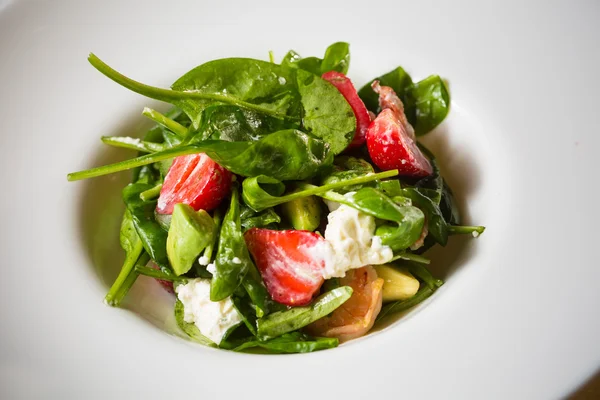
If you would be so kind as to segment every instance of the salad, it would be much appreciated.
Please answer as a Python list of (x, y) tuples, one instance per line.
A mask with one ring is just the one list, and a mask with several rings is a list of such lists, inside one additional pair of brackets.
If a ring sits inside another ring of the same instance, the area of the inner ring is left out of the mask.
[(303, 57), (291, 50), (278, 65), (270, 53), (270, 61), (242, 58), (219, 59), (202, 64), (182, 76), (168, 89), (149, 86), (124, 76), (90, 53), (89, 62), (108, 78), (137, 93), (174, 105), (166, 114), (145, 107), (142, 114), (157, 123), (142, 138), (102, 136), (104, 144), (138, 151), (136, 158), (67, 175), (73, 181), (132, 169), (132, 181), (121, 192), (126, 207), (120, 230), (120, 242), (126, 256), (120, 273), (106, 296), (106, 303), (118, 307), (140, 274), (152, 277), (174, 295), (174, 314), (178, 325), (193, 341), (227, 350), (284, 353), (308, 352), (336, 347), (339, 343), (364, 335), (383, 317), (409, 309), (433, 294), (444, 282), (431, 276), (425, 251), (436, 244), (445, 246), (451, 234), (471, 234), (476, 237), (485, 230), (480, 226), (462, 226), (451, 190), (443, 179), (433, 154), (415, 139), (441, 124), (449, 110), (450, 98), (444, 82), (437, 74), (415, 83), (401, 66), (372, 80), (357, 91), (347, 74), (350, 60), (349, 45), (340, 41), (328, 47), (323, 58)]

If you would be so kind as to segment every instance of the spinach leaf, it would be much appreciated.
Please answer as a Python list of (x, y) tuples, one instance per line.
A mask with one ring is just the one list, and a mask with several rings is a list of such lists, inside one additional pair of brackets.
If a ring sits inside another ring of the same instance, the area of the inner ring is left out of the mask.
[(379, 182), (379, 189), (385, 194), (389, 197), (395, 198), (393, 197), (401, 196), (401, 185), (400, 181), (396, 179), (391, 179), (393, 180), (390, 180)]
[(321, 66), (321, 74), (331, 71), (336, 71), (346, 75), (349, 69), (350, 57), (349, 44), (345, 42), (337, 42), (327, 47)]
[(154, 216), (154, 211), (156, 207), (156, 200), (145, 201), (140, 198), (140, 194), (146, 190), (150, 189), (155, 185), (147, 183), (136, 183), (127, 185), (123, 190), (123, 198), (127, 208), (131, 216), (132, 222), (146, 251), (154, 261), (158, 265), (163, 269), (170, 271), (170, 267), (166, 250), (167, 232), (159, 225)]
[(331, 313), (351, 297), (352, 293), (352, 288), (348, 286), (343, 286), (325, 293), (320, 296), (309, 306), (296, 307), (283, 311), (279, 311), (257, 320), (257, 336), (262, 340), (273, 338), (299, 329)]
[(459, 225), (461, 222), (460, 213), (458, 209), (454, 195), (450, 187), (444, 182), (442, 190), (441, 199), (439, 206), (443, 216), (446, 222), (450, 225)]
[(415, 276), (429, 287), (434, 290), (442, 286), (444, 282), (440, 279), (435, 279), (427, 268), (421, 263), (414, 262), (408, 261), (403, 261), (400, 265), (407, 267), (411, 274)]
[(413, 203), (422, 210), (426, 217), (429, 234), (435, 241), (443, 246), (447, 245), (448, 235), (448, 225), (443, 216), (439, 206), (432, 200), (414, 188), (404, 188), (402, 190), (403, 196), (410, 198)]
[(269, 351), (272, 353), (303, 353), (310, 352), (337, 347), (339, 343), (338, 338), (314, 338), (299, 332), (291, 332), (270, 340), (264, 341), (255, 340), (246, 342), (235, 348), (234, 351), (243, 351), (251, 348), (260, 347)]
[(299, 124), (290, 123), (250, 110), (241, 107), (229, 105), (208, 106), (203, 112), (201, 125), (195, 134), (190, 138), (189, 143), (198, 143), (207, 140), (221, 140), (234, 142), (243, 141), (255, 141), (260, 139), (271, 133), (288, 128), (299, 128)]
[[(326, 185), (339, 182), (374, 173), (374, 167), (366, 161), (358, 158), (345, 156), (337, 156), (334, 161), (334, 171), (322, 179), (322, 185)], [(371, 181), (362, 184), (346, 186), (336, 189), (337, 192), (342, 193), (346, 193), (352, 191), (356, 191), (365, 186), (374, 186), (378, 183), (375, 181)]]
[(181, 275), (189, 271), (200, 254), (211, 241), (214, 235), (215, 224), (209, 214), (204, 210), (195, 211), (192, 207), (186, 204), (181, 203), (175, 205), (173, 210), (171, 222), (167, 238), (167, 254), (171, 265), (176, 275)]
[(344, 42), (336, 42), (327, 48), (323, 59), (312, 57), (302, 58), (297, 52), (290, 50), (283, 59), (281, 63), (284, 67), (302, 69), (319, 76), (326, 72), (335, 71), (347, 74), (349, 66), (350, 59), (349, 44)]
[(255, 336), (256, 334), (256, 316), (254, 310), (245, 297), (240, 297), (235, 295), (231, 297), (232, 301), (242, 320), (250, 332)]
[(253, 210), (253, 214), (241, 219), (241, 224), (245, 231), (246, 230), (256, 227), (266, 227), (272, 224), (278, 224), (282, 221), (280, 217), (273, 208), (269, 208), (259, 213), (255, 213)]
[(298, 187), (301, 190), (281, 196), (285, 188), (282, 182), (272, 177), (264, 175), (260, 175), (250, 178), (246, 178), (243, 182), (242, 196), (245, 203), (254, 210), (259, 211), (300, 198), (312, 195), (317, 195), (321, 196), (326, 192), (347, 186), (361, 184), (397, 175), (397, 169), (376, 174), (369, 174), (350, 179), (321, 186), (317, 186), (308, 184), (299, 184)]
[(371, 81), (362, 87), (358, 93), (368, 109), (376, 113), (380, 111), (378, 99), (378, 95), (371, 89), (371, 83), (375, 80), (379, 80), (381, 85), (392, 87), (404, 104), (407, 118), (414, 128), (416, 135), (420, 136), (432, 130), (443, 121), (449, 112), (450, 102), (450, 95), (442, 79), (435, 74), (414, 84), (402, 67), (397, 68)]
[(104, 166), (69, 174), (67, 178), (71, 181), (100, 176), (162, 161), (189, 154), (206, 153), (209, 157), (235, 174), (246, 176), (268, 175), (281, 180), (299, 180), (306, 179), (314, 175), (322, 168), (332, 163), (333, 156), (328, 144), (297, 130), (285, 130), (272, 133), (257, 141), (248, 142), (207, 141), (196, 144), (190, 144)]
[(380, 112), (378, 96), (373, 90), (371, 86), (374, 80), (378, 80), (382, 86), (388, 86), (392, 88), (404, 103), (406, 101), (406, 97), (405, 93), (409, 87), (411, 87), (413, 83), (411, 77), (403, 68), (399, 66), (395, 69), (370, 81), (361, 88), (358, 93), (368, 110), (376, 113)]
[(427, 157), (428, 157), (433, 169), (433, 173), (430, 175), (417, 181), (414, 186), (417, 190), (431, 199), (437, 204), (440, 204), (444, 187), (444, 180), (441, 175), (438, 163), (432, 152), (428, 150), (425, 146), (419, 143), (419, 147)]
[(135, 229), (130, 211), (126, 210), (122, 220), (120, 232), (120, 241), (121, 247), (126, 251), (126, 257), (120, 272), (105, 298), (106, 303), (112, 306), (118, 306), (121, 300), (125, 295), (135, 280), (134, 271), (135, 264), (142, 254), (144, 250), (143, 245)]
[(181, 330), (185, 333), (194, 341), (201, 344), (212, 347), (217, 347), (215, 343), (211, 340), (202, 334), (194, 323), (189, 323), (185, 322), (184, 317), (184, 307), (182, 302), (177, 298), (174, 309), (174, 313), (177, 324)]
[(443, 121), (449, 112), (450, 102), (450, 95), (442, 79), (437, 75), (432, 75), (412, 85), (407, 92), (406, 101), (407, 117), (413, 126), (416, 134), (418, 136), (428, 133)]
[(215, 259), (215, 271), (212, 278), (211, 284), (210, 297), (211, 301), (220, 301), (232, 295), (236, 289), (243, 281), (244, 277), (250, 268), (254, 267), (249, 255), (241, 230), (240, 211), (240, 207), (238, 199), (238, 190), (234, 187), (232, 192), (230, 206), (223, 220), (220, 233), (218, 249)]
[(475, 237), (477, 237), (482, 234), (485, 230), (485, 226), (463, 226), (453, 225), (448, 228), (450, 234), (454, 235), (457, 234), (471, 234)]
[(342, 152), (354, 138), (356, 127), (356, 119), (352, 109), (346, 100), (332, 84), (309, 72), (302, 70), (297, 70), (297, 83), (304, 112), (302, 120), (303, 126), (312, 134), (330, 144), (331, 150), (335, 155)]
[(402, 300), (387, 304), (383, 306), (378, 316), (377, 315), (376, 321), (382, 320), (385, 316), (400, 312), (405, 311), (411, 308), (420, 303), (426, 299), (433, 294), (435, 290), (428, 286), (421, 286), (417, 293), (412, 297), (406, 300)]

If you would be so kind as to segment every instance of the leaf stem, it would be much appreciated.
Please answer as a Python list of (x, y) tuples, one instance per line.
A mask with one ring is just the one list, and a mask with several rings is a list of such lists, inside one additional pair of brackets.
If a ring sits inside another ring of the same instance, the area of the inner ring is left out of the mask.
[(144, 265), (136, 265), (135, 270), (138, 274), (147, 276), (152, 278), (164, 280), (169, 281), (179, 281), (185, 282), (189, 279), (185, 277), (180, 277), (173, 274), (168, 274), (160, 270), (155, 269), (148, 267)]
[(148, 201), (153, 199), (159, 196), (163, 185), (162, 184), (158, 184), (152, 188), (149, 189), (140, 193), (140, 199), (143, 201)]
[(250, 103), (225, 95), (213, 93), (204, 93), (197, 91), (180, 91), (155, 87), (141, 83), (125, 76), (109, 66), (92, 53), (90, 53), (88, 60), (96, 69), (110, 79), (126, 88), (144, 96), (169, 103), (179, 102), (185, 100), (209, 100), (231, 104), (250, 109), (281, 119), (298, 120), (299, 118), (289, 116), (255, 104)]
[(423, 256), (412, 253), (405, 252), (401, 252), (397, 254), (389, 261), (392, 262), (398, 260), (404, 260), (411, 261), (422, 264), (430, 264), (431, 260)]
[(150, 153), (164, 150), (166, 148), (161, 144), (143, 141), (139, 139), (135, 138), (128, 137), (110, 136), (102, 136), (101, 139), (103, 143), (115, 147), (124, 148), (143, 152)]
[(171, 119), (157, 111), (149, 108), (145, 107), (142, 114), (155, 122), (178, 135), (179, 137), (184, 138), (188, 135), (188, 128)]
[(136, 245), (127, 255), (121, 270), (115, 281), (109, 290), (105, 298), (106, 303), (112, 306), (118, 306), (121, 299), (125, 296), (121, 292), (127, 292), (135, 280), (130, 277), (137, 261), (140, 258), (143, 251), (143, 245), (141, 241), (137, 241)]
[(483, 226), (448, 226), (448, 233), (453, 235), (458, 234), (471, 234), (475, 237), (477, 237), (485, 231), (485, 227)]
[(66, 176), (69, 181), (75, 181), (100, 176), (122, 171), (131, 169), (137, 167), (150, 164), (167, 159), (183, 155), (193, 154), (202, 152), (198, 146), (193, 145), (189, 145), (166, 150), (156, 154), (149, 154), (135, 158), (126, 160), (119, 162), (90, 169), (71, 173)]

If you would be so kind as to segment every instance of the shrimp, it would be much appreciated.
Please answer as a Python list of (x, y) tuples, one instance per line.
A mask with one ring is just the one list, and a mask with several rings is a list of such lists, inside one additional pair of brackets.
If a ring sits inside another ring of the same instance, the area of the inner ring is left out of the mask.
[(373, 326), (376, 318), (382, 308), (382, 288), (385, 281), (378, 277), (374, 268), (370, 265), (348, 271), (344, 277), (340, 279), (340, 284), (352, 287), (353, 293), (351, 297), (331, 314), (312, 323), (305, 330), (315, 336), (338, 338), (342, 342), (362, 336), (368, 332)]

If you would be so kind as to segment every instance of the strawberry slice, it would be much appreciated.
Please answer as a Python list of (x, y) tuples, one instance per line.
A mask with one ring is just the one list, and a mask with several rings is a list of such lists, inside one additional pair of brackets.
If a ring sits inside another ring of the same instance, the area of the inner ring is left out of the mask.
[(158, 199), (157, 212), (161, 214), (172, 214), (174, 205), (180, 203), (188, 204), (196, 211), (203, 209), (208, 211), (217, 207), (221, 201), (230, 191), (233, 174), (213, 161), (204, 153), (176, 157), (166, 176)]
[(353, 141), (349, 144), (348, 148), (354, 148), (362, 145), (365, 141), (367, 130), (371, 121), (371, 118), (367, 109), (349, 78), (343, 74), (335, 71), (330, 71), (322, 75), (322, 78), (328, 81), (335, 86), (338, 90), (345, 98), (351, 107), (355, 115), (357, 123), (357, 127)]
[(413, 177), (424, 177), (434, 173), (431, 164), (418, 148), (413, 128), (407, 120), (404, 111), (403, 104), (392, 88), (385, 86), (380, 86), (378, 81), (374, 81), (372, 85), (374, 91), (379, 94), (379, 103), (382, 110), (369, 127), (366, 136), (368, 151), (373, 162), (382, 170), (398, 169), (399, 175)]
[(244, 237), (249, 250), (254, 259), (269, 293), (274, 300), (280, 303), (291, 306), (299, 306), (309, 303), (324, 281), (323, 274), (325, 263), (323, 257), (316, 257), (311, 254), (320, 246), (326, 244), (325, 239), (318, 234), (308, 231), (294, 230), (280, 231), (258, 228), (252, 228), (245, 233)]

